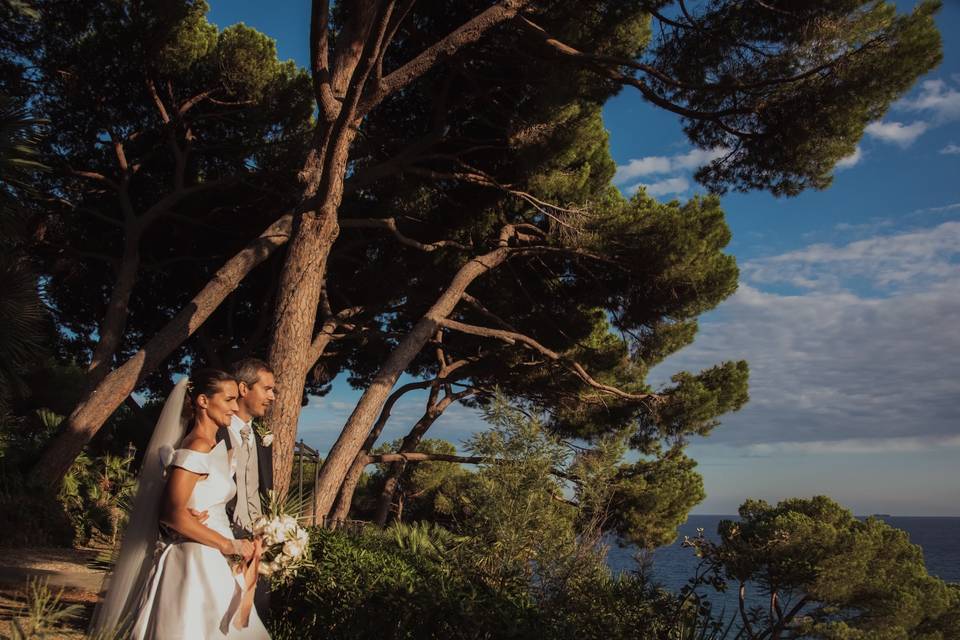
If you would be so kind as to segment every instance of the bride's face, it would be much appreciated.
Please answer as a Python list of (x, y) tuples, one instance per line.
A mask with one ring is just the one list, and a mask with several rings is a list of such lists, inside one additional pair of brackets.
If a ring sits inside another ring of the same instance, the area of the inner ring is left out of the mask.
[(233, 380), (219, 383), (217, 392), (211, 395), (202, 394), (198, 399), (200, 406), (209, 418), (220, 427), (228, 427), (232, 417), (238, 410), (238, 385)]

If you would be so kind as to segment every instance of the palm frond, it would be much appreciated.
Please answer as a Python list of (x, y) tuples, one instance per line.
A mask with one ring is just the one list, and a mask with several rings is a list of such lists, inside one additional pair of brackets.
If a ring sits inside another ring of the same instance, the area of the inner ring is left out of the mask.
[(39, 296), (37, 277), (22, 260), (7, 256), (0, 256), (0, 384), (18, 393), (25, 388), (21, 375), (42, 355), (45, 348), (45, 326), (46, 310)]

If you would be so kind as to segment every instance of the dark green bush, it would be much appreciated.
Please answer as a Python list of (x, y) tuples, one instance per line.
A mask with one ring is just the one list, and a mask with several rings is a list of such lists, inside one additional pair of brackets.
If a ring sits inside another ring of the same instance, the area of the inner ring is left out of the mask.
[(512, 597), (497, 593), (457, 572), (452, 566), (413, 551), (400, 549), (381, 532), (372, 530), (355, 537), (336, 532), (315, 529), (310, 533), (314, 565), (286, 584), (279, 585), (272, 595), (274, 638), (382, 639), (421, 638), (483, 639), (488, 638), (529, 638), (536, 632), (536, 611), (525, 594)]
[(539, 640), (671, 640), (724, 638), (724, 634), (711, 632), (709, 612), (698, 612), (695, 601), (681, 607), (676, 597), (645, 582), (639, 575), (627, 574), (614, 578), (607, 569), (574, 576), (548, 593), (530, 588), (522, 591), (498, 591), (443, 549), (408, 544), (401, 540), (405, 534), (419, 537), (423, 532), (399, 532), (370, 529), (356, 536), (316, 529), (310, 533), (314, 564), (287, 583), (276, 585), (272, 598), (272, 637), (278, 640), (311, 638), (365, 640), (437, 638), (457, 640), (532, 638)]

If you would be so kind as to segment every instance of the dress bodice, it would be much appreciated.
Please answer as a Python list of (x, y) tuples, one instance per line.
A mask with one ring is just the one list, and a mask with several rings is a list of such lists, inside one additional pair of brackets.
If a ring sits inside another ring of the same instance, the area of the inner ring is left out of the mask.
[(220, 441), (207, 453), (186, 449), (173, 450), (169, 464), (199, 474), (203, 474), (196, 484), (187, 504), (190, 509), (208, 512), (208, 519), (204, 524), (224, 535), (232, 537), (231, 529), (225, 506), (236, 495), (236, 486), (233, 476), (232, 461), (224, 441)]

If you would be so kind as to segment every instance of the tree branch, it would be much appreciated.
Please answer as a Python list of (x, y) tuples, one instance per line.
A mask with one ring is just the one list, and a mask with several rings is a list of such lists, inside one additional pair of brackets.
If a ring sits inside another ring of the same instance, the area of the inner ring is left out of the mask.
[(406, 63), (383, 78), (372, 93), (362, 101), (358, 109), (358, 114), (362, 116), (368, 113), (388, 96), (413, 82), (435, 66), (441, 58), (449, 57), (464, 47), (477, 41), (490, 29), (515, 17), (520, 10), (530, 4), (533, 0), (502, 0), (468, 21)]
[(452, 179), (497, 189), (523, 200), (534, 207), (538, 211), (562, 226), (569, 228), (573, 228), (570, 224), (559, 218), (553, 211), (560, 213), (580, 214), (582, 211), (568, 208), (541, 200), (529, 193), (498, 182), (498, 181), (481, 171), (468, 166), (454, 158), (466, 171), (448, 173), (415, 166), (409, 166), (404, 169), (409, 173), (428, 177), (435, 180), (446, 179)]
[(334, 338), (334, 332), (336, 328), (347, 320), (362, 312), (364, 308), (359, 306), (342, 310), (335, 315), (325, 321), (320, 330), (314, 338), (308, 350), (308, 355), (306, 360), (309, 364), (308, 369), (312, 368), (317, 361), (323, 354), (326, 348)]
[(632, 394), (611, 386), (603, 384), (593, 379), (585, 369), (578, 363), (562, 356), (542, 345), (530, 337), (520, 333), (470, 325), (449, 319), (442, 319), (439, 324), (447, 328), (476, 336), (496, 338), (511, 344), (518, 342), (544, 355), (550, 359), (565, 365), (573, 373), (588, 385), (600, 391), (628, 400), (637, 401), (656, 400), (660, 397), (655, 394)]
[(377, 464), (384, 463), (438, 461), (466, 464), (480, 464), (490, 460), (483, 456), (460, 456), (451, 454), (410, 452), (408, 453), (400, 453), (372, 454), (367, 456), (367, 464)]
[(211, 96), (219, 90), (219, 88), (209, 89), (188, 99), (181, 104), (178, 110), (178, 115), (182, 116), (192, 108), (205, 99)]
[(516, 328), (511, 325), (501, 318), (487, 309), (482, 303), (470, 294), (465, 292), (462, 297), (465, 302), (466, 302), (485, 317), (499, 325), (504, 329), (508, 331), (517, 332)]
[(169, 125), (171, 122), (170, 116), (157, 90), (153, 78), (148, 75), (145, 78), (148, 90), (161, 118), (162, 122)]
[(341, 219), (340, 228), (364, 228), (390, 231), (401, 244), (425, 252), (431, 252), (441, 248), (450, 247), (468, 251), (469, 247), (452, 240), (442, 240), (425, 244), (406, 236), (399, 231), (394, 217), (379, 219)]
[(324, 118), (328, 122), (332, 122), (336, 119), (339, 109), (339, 104), (332, 91), (329, 64), (329, 0), (313, 0), (311, 15), (311, 32), (310, 36), (312, 75), (315, 96)]
[(120, 185), (103, 174), (98, 172), (90, 171), (78, 170), (70, 168), (68, 172), (72, 175), (97, 181), (107, 185), (116, 191), (120, 191)]
[(186, 197), (205, 191), (231, 185), (240, 181), (239, 177), (234, 176), (227, 178), (200, 183), (189, 187), (182, 187), (177, 189), (152, 205), (139, 219), (143, 228), (151, 224)]
[(378, 54), (375, 64), (374, 76), (378, 85), (383, 76), (383, 62), (387, 48), (388, 48), (401, 24), (406, 18), (416, 1), (417, 0), (405, 0), (399, 11), (395, 12), (388, 26), (387, 32), (384, 38), (383, 43)]

